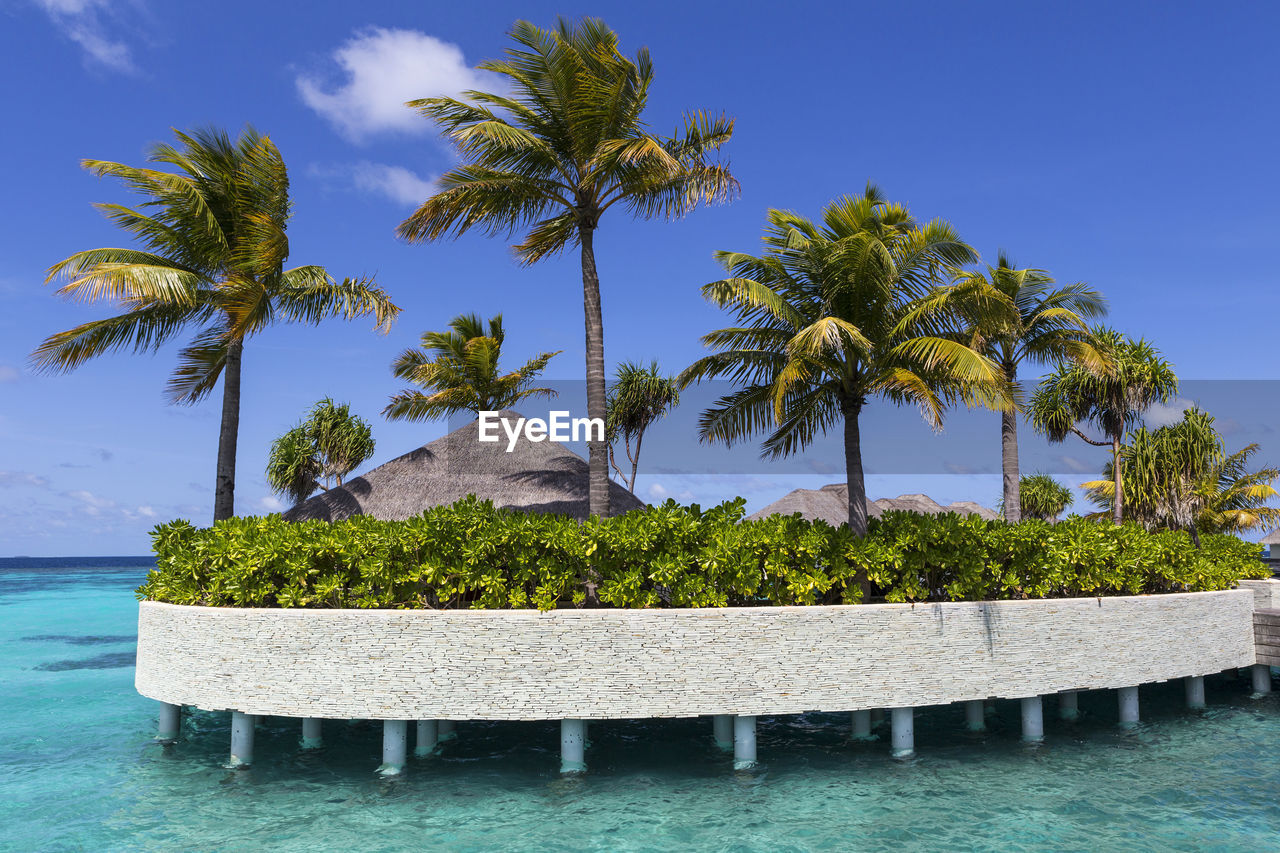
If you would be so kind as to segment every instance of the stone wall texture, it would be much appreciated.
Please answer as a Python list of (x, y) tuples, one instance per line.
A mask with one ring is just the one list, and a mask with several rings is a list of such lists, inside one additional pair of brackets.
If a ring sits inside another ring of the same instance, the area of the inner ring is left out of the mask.
[(298, 717), (386, 719), (597, 719), (735, 714), (756, 715), (930, 705), (993, 697), (1012, 698), (1076, 689), (1114, 688), (1220, 671), (1255, 663), (1254, 591), (1244, 590), (1134, 597), (908, 605), (642, 610), (476, 611), (275, 610), (191, 607), (149, 602), (140, 605), (136, 688), (147, 698), (210, 709)]

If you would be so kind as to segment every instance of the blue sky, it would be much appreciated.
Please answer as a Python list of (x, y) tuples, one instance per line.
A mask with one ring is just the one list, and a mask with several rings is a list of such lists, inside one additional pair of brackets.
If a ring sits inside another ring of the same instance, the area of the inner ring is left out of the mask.
[[(815, 214), (832, 196), (860, 190), (869, 177), (922, 218), (945, 217), (989, 259), (1005, 247), (1022, 263), (1049, 269), (1062, 280), (1087, 280), (1108, 295), (1114, 325), (1152, 339), (1188, 379), (1274, 379), (1277, 208), (1276, 7), (1263, 4), (965, 3), (616, 4), (472, 3), (161, 4), (152, 0), (0, 1), (0, 55), (5, 56), (5, 197), (0, 269), (0, 555), (142, 553), (152, 524), (181, 514), (205, 523), (211, 511), (217, 399), (189, 408), (166, 407), (161, 392), (175, 353), (104, 358), (67, 376), (32, 375), (26, 357), (45, 335), (97, 316), (104, 309), (61, 302), (42, 283), (45, 268), (76, 250), (123, 242), (90, 203), (128, 200), (127, 193), (77, 167), (85, 156), (141, 164), (147, 147), (178, 127), (254, 124), (277, 142), (290, 166), (296, 212), (291, 228), (292, 263), (321, 263), (338, 275), (375, 274), (405, 311), (391, 336), (377, 337), (364, 322), (272, 329), (247, 347), (237, 500), (241, 513), (276, 508), (261, 475), (268, 443), (325, 394), (347, 400), (376, 426), (377, 464), (443, 433), (443, 424), (388, 424), (378, 414), (398, 385), (387, 368), (396, 353), (459, 312), (505, 313), (509, 360), (561, 348), (547, 375), (570, 381), (582, 372), (581, 284), (574, 256), (520, 269), (499, 240), (477, 236), (426, 247), (397, 243), (393, 229), (454, 159), (425, 122), (397, 105), (407, 98), (452, 92), (484, 82), (472, 66), (503, 51), (510, 23), (521, 18), (548, 25), (558, 16), (601, 15), (620, 35), (628, 52), (647, 44), (657, 68), (648, 119), (667, 130), (688, 107), (727, 112), (739, 122), (727, 155), (743, 187), (740, 199), (673, 223), (606, 219), (598, 238), (609, 361), (656, 358), (676, 370), (701, 354), (697, 337), (723, 319), (699, 298), (698, 286), (717, 277), (713, 249), (754, 250), (769, 206)], [(642, 477), (640, 494), (714, 501), (743, 492), (756, 508), (796, 484), (817, 485), (834, 478), (792, 470), (736, 476)], [(917, 473), (871, 479), (872, 496), (922, 490), (942, 499), (997, 500), (1000, 485), (992, 475), (942, 477)], [(995, 470), (993, 457), (972, 470)]]

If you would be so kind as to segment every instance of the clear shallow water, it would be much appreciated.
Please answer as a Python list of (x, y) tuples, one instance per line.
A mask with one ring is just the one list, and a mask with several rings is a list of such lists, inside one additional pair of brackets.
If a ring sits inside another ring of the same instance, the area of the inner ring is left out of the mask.
[(298, 723), (273, 719), (259, 734), (252, 770), (224, 771), (230, 726), (224, 714), (198, 713), (184, 721), (184, 740), (169, 748), (152, 743), (157, 708), (132, 688), (136, 611), (132, 590), (146, 573), (143, 561), (0, 561), (0, 851), (231, 850), (335, 851), (368, 850), (766, 851), (964, 849), (1039, 850), (1280, 850), (1280, 699), (1250, 700), (1245, 680), (1210, 678), (1207, 713), (1185, 713), (1179, 683), (1142, 688), (1143, 725), (1129, 732), (1117, 730), (1113, 694), (1083, 695), (1084, 720), (1071, 726), (1050, 720), (1056, 708), (1046, 701), (1047, 743), (1039, 749), (1019, 744), (1017, 703), (1001, 703), (991, 734), (966, 736), (959, 707), (925, 709), (916, 720), (918, 759), (893, 762), (884, 744), (849, 745), (847, 714), (765, 718), (760, 721), (760, 768), (738, 774), (711, 744), (709, 721), (644, 721), (592, 724), (589, 774), (576, 780), (558, 777), (558, 727), (551, 723), (465, 723), (441, 756), (411, 764), (403, 778), (378, 780), (379, 726), (326, 722), (327, 749), (313, 755), (297, 752)]

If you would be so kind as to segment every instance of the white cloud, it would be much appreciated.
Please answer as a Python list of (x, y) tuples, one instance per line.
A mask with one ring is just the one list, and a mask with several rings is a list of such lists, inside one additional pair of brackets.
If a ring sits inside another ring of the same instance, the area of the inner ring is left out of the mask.
[(72, 498), (80, 502), (80, 511), (89, 516), (99, 516), (103, 510), (111, 509), (116, 506), (115, 502), (95, 495), (87, 490), (74, 490), (65, 493), (67, 497)]
[(0, 384), (16, 382), (20, 378), (20, 373), (18, 369), (10, 365), (6, 365), (0, 364)]
[(153, 507), (144, 505), (137, 507), (136, 512), (139, 515), (146, 518), (154, 518), (158, 515)]
[(49, 482), (47, 478), (29, 472), (13, 471), (0, 471), (0, 485), (10, 486), (15, 485), (23, 485), (37, 487), (44, 487), (48, 486)]
[(670, 491), (660, 483), (654, 483), (649, 486), (647, 492), (649, 501), (656, 503), (664, 501), (669, 498), (675, 500), (679, 503), (689, 503), (695, 501), (695, 495), (691, 490), (685, 489), (677, 493)]
[(300, 75), (296, 82), (300, 96), (306, 104), (333, 124), (343, 135), (356, 142), (381, 132), (426, 133), (432, 129), (431, 124), (405, 105), (407, 101), (424, 97), (455, 96), (468, 89), (495, 89), (497, 84), (495, 75), (475, 70), (468, 65), (459, 46), (415, 30), (374, 28), (359, 31), (331, 55), (344, 74), (344, 81), (332, 90), (314, 76)]
[(1194, 406), (1194, 401), (1178, 398), (1168, 404), (1155, 403), (1143, 414), (1143, 420), (1146, 425), (1153, 428), (1171, 425), (1181, 421), (1185, 410)]
[(425, 179), (406, 167), (365, 161), (353, 164), (330, 166), (312, 165), (308, 171), (311, 176), (348, 185), (352, 189), (382, 196), (398, 204), (417, 207), (437, 190), (433, 177)]
[(280, 500), (273, 496), (267, 496), (259, 499), (257, 506), (261, 509), (270, 512), (281, 512), (286, 508), (285, 504)]
[(123, 42), (108, 36), (101, 12), (111, 13), (109, 0), (34, 0), (35, 4), (42, 9), (61, 32), (84, 50), (88, 58), (112, 70), (132, 73), (135, 69), (129, 47)]

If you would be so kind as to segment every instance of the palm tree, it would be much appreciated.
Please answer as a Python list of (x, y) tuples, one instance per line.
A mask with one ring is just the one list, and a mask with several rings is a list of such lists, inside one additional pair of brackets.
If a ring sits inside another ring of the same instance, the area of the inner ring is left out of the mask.
[(114, 350), (154, 351), (189, 327), (197, 328), (167, 386), (170, 401), (190, 405), (205, 397), (223, 378), (223, 401), (217, 464), (214, 521), (233, 516), (242, 357), (245, 341), (278, 320), (316, 324), (329, 317), (351, 318), (372, 314), (379, 329), (386, 333), (399, 310), (370, 278), (335, 280), (319, 265), (283, 269), (289, 250), (286, 228), (292, 212), (284, 160), (271, 140), (248, 126), (234, 142), (223, 130), (207, 129), (189, 133), (175, 131), (178, 145), (157, 144), (150, 151), (149, 161), (174, 167), (172, 172), (88, 159), (82, 164), (96, 175), (117, 177), (146, 199), (137, 209), (115, 204), (97, 205), (110, 220), (143, 243), (144, 249), (102, 248), (77, 253), (50, 268), (47, 280), (66, 279), (57, 294), (78, 301), (111, 303), (124, 310), (116, 316), (86, 323), (48, 337), (33, 353), (33, 363), (42, 370), (70, 371), (88, 360)]
[(331, 398), (325, 398), (314, 405), (305, 419), (274, 442), (270, 450), (266, 475), (268, 484), (278, 493), (290, 498), (296, 503), (303, 501), (322, 485), (326, 489), (342, 485), (344, 477), (372, 456), (376, 447), (369, 422), (351, 413), (348, 404), (337, 405)]
[[(954, 284), (939, 291), (933, 299), (951, 304), (968, 319), (973, 346), (997, 362), (1017, 401), (1023, 397), (1017, 371), (1023, 362), (1043, 364), (1083, 359), (1092, 369), (1104, 369), (1097, 352), (1089, 345), (1086, 320), (1104, 316), (1107, 307), (1102, 295), (1079, 282), (1056, 288), (1054, 278), (1044, 269), (1018, 268), (1002, 250), (995, 265), (979, 271), (960, 272)], [(1018, 408), (1012, 408), (1001, 413), (1001, 439), (1004, 513), (1009, 522), (1021, 520), (1020, 478), (1018, 445)]]
[[(1271, 468), (1249, 471), (1249, 458), (1260, 449), (1254, 443), (1228, 455), (1221, 435), (1215, 429), (1213, 416), (1195, 407), (1184, 411), (1182, 421), (1150, 431), (1144, 427), (1131, 431), (1120, 455), (1124, 486), (1124, 517), (1150, 529), (1165, 528), (1188, 531), (1199, 545), (1199, 533), (1242, 533), (1280, 520), (1280, 510), (1265, 504), (1279, 494), (1271, 484), (1280, 476), (1280, 470)], [(1112, 467), (1110, 462), (1104, 469), (1104, 479), (1082, 484), (1093, 501), (1109, 513), (1113, 512), (1115, 492)]]
[(830, 427), (842, 424), (849, 498), (848, 525), (857, 534), (865, 533), (868, 520), (858, 418), (871, 398), (918, 406), (926, 422), (938, 428), (947, 405), (959, 400), (998, 407), (1010, 404), (997, 363), (954, 337), (955, 328), (945, 313), (920, 311), (920, 300), (934, 288), (940, 270), (972, 262), (976, 254), (940, 219), (918, 226), (904, 206), (888, 203), (873, 184), (861, 196), (843, 197), (826, 205), (821, 226), (791, 212), (769, 211), (762, 256), (720, 251), (716, 256), (730, 277), (703, 286), (704, 297), (736, 314), (739, 325), (705, 334), (703, 344), (719, 351), (696, 362), (680, 375), (681, 386), (706, 379), (727, 378), (744, 387), (720, 398), (700, 418), (702, 439), (730, 444), (759, 431), (768, 431), (762, 455), (771, 459), (797, 453)]
[[(1116, 525), (1122, 523), (1124, 498), (1123, 467), (1119, 463), (1122, 436), (1152, 404), (1167, 402), (1177, 394), (1178, 382), (1171, 366), (1154, 347), (1143, 339), (1135, 340), (1107, 327), (1091, 331), (1089, 344), (1099, 352), (1106, 367), (1103, 371), (1083, 361), (1062, 364), (1037, 388), (1029, 407), (1030, 421), (1054, 443), (1063, 441), (1068, 434), (1074, 434), (1091, 445), (1112, 448), (1114, 501), (1113, 520)], [(1081, 424), (1094, 426), (1104, 434), (1105, 440), (1090, 438), (1080, 428)]]
[[(1058, 518), (1073, 502), (1071, 490), (1057, 482), (1051, 475), (1039, 473), (1028, 476), (1022, 477), (1018, 493), (1021, 501), (1019, 518), (1032, 518), (1044, 521), (1056, 522)], [(1007, 521), (1010, 514), (1008, 504), (1001, 505)]]
[(448, 417), (463, 410), (475, 413), (510, 409), (523, 399), (537, 396), (551, 398), (557, 395), (552, 389), (532, 387), (547, 364), (559, 351), (541, 353), (517, 370), (506, 374), (498, 372), (504, 333), (501, 314), (489, 319), (487, 327), (476, 314), (456, 316), (449, 324), (450, 331), (424, 333), (421, 338), (422, 348), (404, 350), (392, 365), (395, 376), (420, 386), (431, 393), (408, 389), (394, 395), (383, 413), (388, 419), (416, 421)]
[[(679, 389), (675, 378), (663, 375), (656, 360), (646, 367), (632, 361), (619, 364), (607, 398), (606, 437), (611, 465), (630, 491), (634, 492), (642, 443), (645, 431), (679, 403)], [(631, 466), (629, 479), (617, 464), (613, 447), (621, 437), (625, 451)]]
[[(593, 237), (604, 212), (617, 205), (642, 218), (679, 218), (703, 202), (725, 201), (737, 193), (737, 183), (726, 167), (711, 158), (733, 135), (733, 120), (697, 112), (684, 116), (683, 129), (668, 137), (651, 133), (642, 120), (654, 71), (646, 48), (632, 60), (620, 53), (617, 36), (601, 20), (589, 18), (574, 23), (562, 19), (552, 31), (522, 21), (515, 24), (506, 60), (488, 61), (479, 67), (507, 79), (510, 94), (466, 92), (467, 101), (450, 98), (425, 98), (409, 103), (442, 128), (445, 136), (459, 147), (464, 163), (439, 178), (442, 189), (399, 226), (399, 235), (412, 242), (434, 240), (479, 228), (490, 234), (523, 234), (514, 251), (521, 262), (529, 265), (575, 244), (580, 248), (586, 335), (586, 381), (588, 417), (606, 420), (605, 367), (600, 289)], [(608, 514), (608, 443), (594, 440), (589, 445), (589, 505), (591, 514)]]

